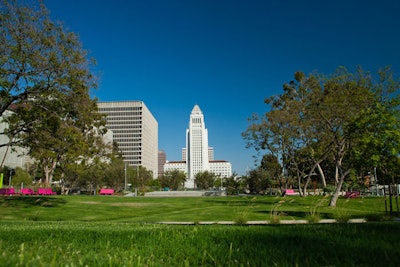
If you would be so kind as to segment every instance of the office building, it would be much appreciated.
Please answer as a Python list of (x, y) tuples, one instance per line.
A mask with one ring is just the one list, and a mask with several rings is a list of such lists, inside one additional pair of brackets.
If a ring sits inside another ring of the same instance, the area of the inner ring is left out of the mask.
[(106, 114), (106, 127), (113, 132), (113, 139), (117, 144), (125, 162), (131, 166), (142, 166), (153, 173), (155, 179), (158, 175), (158, 123), (150, 111), (146, 106), (143, 101), (111, 101), (109, 102), (98, 102), (98, 108), (100, 113)]

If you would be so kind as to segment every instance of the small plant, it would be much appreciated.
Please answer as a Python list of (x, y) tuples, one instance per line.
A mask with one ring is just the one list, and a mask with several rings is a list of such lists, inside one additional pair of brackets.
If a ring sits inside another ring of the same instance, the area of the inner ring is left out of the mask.
[(311, 211), (310, 213), (306, 215), (306, 221), (307, 219), (309, 223), (318, 223), (321, 219), (321, 217), (319, 213), (317, 212)]
[(321, 216), (318, 210), (321, 206), (325, 206), (327, 201), (327, 198), (318, 198), (319, 200), (315, 205), (311, 207), (310, 212), (306, 215), (306, 219), (310, 222), (308, 223), (317, 223), (321, 220)]
[(323, 188), (323, 193), (324, 197), (326, 195), (330, 195), (335, 191), (335, 187), (331, 185), (327, 185), (327, 186)]
[(278, 224), (280, 222), (280, 218), (284, 213), (278, 209), (286, 202), (284, 200), (280, 200), (279, 202), (273, 205), (271, 210), (270, 217), (270, 222), (273, 224)]
[(243, 225), (247, 224), (248, 218), (248, 212), (246, 211), (238, 211), (240, 212), (236, 212), (234, 220), (235, 224), (242, 225)]
[(345, 223), (348, 222), (351, 217), (349, 213), (345, 210), (344, 209), (336, 208), (334, 214), (333, 212), (334, 220), (335, 218), (337, 222)]

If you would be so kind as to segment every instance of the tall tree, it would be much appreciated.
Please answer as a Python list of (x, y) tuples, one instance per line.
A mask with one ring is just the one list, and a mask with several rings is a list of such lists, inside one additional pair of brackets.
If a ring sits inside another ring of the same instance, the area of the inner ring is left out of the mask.
[(207, 171), (202, 171), (204, 172), (200, 172), (195, 175), (195, 183), (197, 188), (206, 190), (212, 188), (213, 185), (216, 179), (216, 175), (214, 173)]
[[(280, 157), (284, 167), (289, 166), (294, 166), (298, 173), (299, 187), (301, 177), (307, 177), (306, 184), (317, 169), (320, 175), (324, 177), (323, 162), (328, 160), (335, 170), (336, 191), (330, 202), (330, 206), (335, 206), (345, 178), (354, 169), (354, 147), (359, 145), (361, 137), (379, 143), (384, 142), (384, 136), (373, 135), (373, 128), (370, 132), (366, 129), (372, 126), (364, 123), (362, 127), (355, 122), (365, 115), (365, 112), (380, 104), (384, 104), (386, 100), (398, 98), (398, 82), (394, 81), (388, 69), (384, 69), (379, 75), (379, 80), (374, 80), (371, 74), (359, 68), (355, 73), (350, 73), (344, 68), (340, 68), (331, 75), (310, 74), (308, 77), (302, 73), (295, 73), (295, 81), (285, 85), (283, 94), (269, 98), (266, 102), (272, 108), (258, 121), (252, 119), (250, 127), (242, 134), (250, 147), (254, 147), (258, 151), (265, 149)], [(388, 113), (393, 113), (398, 104), (394, 104)], [(399, 131), (388, 124), (384, 124), (395, 132)], [(354, 134), (355, 130), (364, 134)], [(307, 162), (301, 159), (307, 157)]]
[(167, 187), (173, 190), (176, 190), (183, 186), (185, 181), (186, 181), (186, 175), (183, 171), (175, 170), (171, 170), (173, 171), (168, 171), (165, 173), (160, 178), (160, 185), (163, 187)]
[(67, 158), (77, 159), (83, 156), (88, 157), (90, 153), (96, 153), (93, 149), (95, 143), (99, 144), (99, 136), (103, 130), (104, 121), (97, 112), (96, 100), (89, 97), (89, 90), (96, 87), (95, 80), (90, 70), (90, 63), (87, 58), (87, 54), (74, 33), (65, 31), (62, 25), (51, 21), (48, 10), (42, 3), (36, 8), (22, 5), (18, 0), (2, 0), (0, 27), (0, 48), (2, 52), (0, 60), (0, 116), (7, 110), (12, 110), (12, 115), (4, 118), (9, 126), (3, 134), (7, 134), (11, 142), (3, 145), (15, 144), (29, 148), (30, 155), (42, 161), (47, 183), (51, 182), (53, 172), (60, 160)]

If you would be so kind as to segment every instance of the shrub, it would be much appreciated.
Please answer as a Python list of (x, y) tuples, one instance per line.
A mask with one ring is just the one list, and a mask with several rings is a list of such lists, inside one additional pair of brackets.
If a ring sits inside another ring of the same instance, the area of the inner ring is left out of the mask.
[(248, 212), (246, 211), (238, 211), (240, 212), (236, 212), (234, 220), (235, 224), (242, 225), (243, 225), (247, 224), (248, 218)]

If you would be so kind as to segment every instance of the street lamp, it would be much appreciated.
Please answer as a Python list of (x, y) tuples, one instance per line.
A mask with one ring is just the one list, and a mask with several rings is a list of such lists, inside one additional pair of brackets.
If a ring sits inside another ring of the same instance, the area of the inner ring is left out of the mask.
[(378, 197), (378, 182), (376, 170), (376, 165), (374, 168), (374, 175), (376, 190), (376, 194)]
[(124, 175), (125, 179), (124, 190), (127, 191), (127, 165), (125, 162), (124, 171)]
[(9, 182), (9, 186), (11, 189), (12, 181), (11, 183), (12, 179), (13, 171), (15, 170), (11, 169), (10, 171)]

